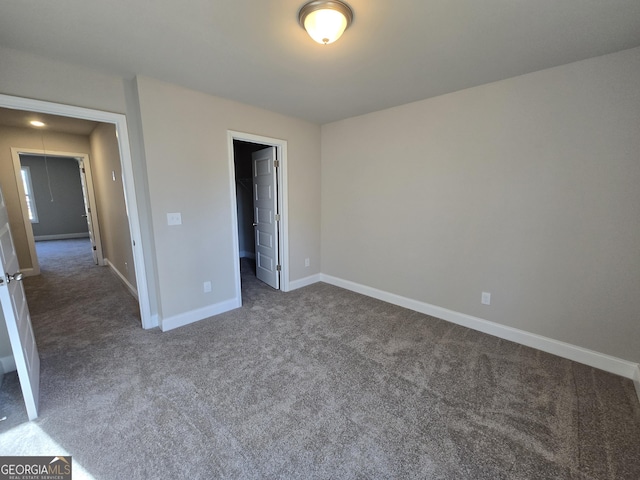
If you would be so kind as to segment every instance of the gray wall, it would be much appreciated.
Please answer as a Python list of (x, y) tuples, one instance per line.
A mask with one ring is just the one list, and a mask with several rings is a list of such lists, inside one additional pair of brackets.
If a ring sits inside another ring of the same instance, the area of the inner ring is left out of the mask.
[(53, 60), (43, 57), (0, 46), (0, 91), (4, 94), (102, 110), (110, 112), (126, 113), (126, 105), (123, 79), (117, 76), (107, 75), (89, 68)]
[[(11, 151), (11, 147), (36, 150), (42, 150), (44, 144), (47, 151), (82, 153), (90, 154), (89, 140), (87, 136), (57, 133), (48, 131), (44, 132), (33, 128), (20, 128), (0, 126), (0, 184), (6, 201), (12, 234), (21, 270), (32, 268), (33, 264), (28, 246), (27, 233), (24, 222), (21, 204)], [(0, 72), (0, 78), (4, 72)]]
[[(132, 133), (134, 168), (143, 193), (146, 249), (158, 288), (158, 313), (164, 317), (195, 311), (230, 298), (233, 273), (230, 210), (227, 129), (289, 140), (289, 221), (291, 280), (318, 273), (322, 243), (322, 272), (634, 361), (640, 361), (638, 349), (640, 298), (640, 236), (636, 210), (640, 203), (638, 150), (640, 49), (633, 49), (323, 126), (322, 134), (316, 125), (143, 77), (131, 82), (84, 68), (0, 47), (0, 93), (123, 113), (136, 120)], [(166, 212), (183, 211), (183, 227), (166, 226)], [(494, 293), (491, 307), (482, 307), (478, 301), (482, 290)], [(213, 294), (202, 295), (202, 280), (214, 280)], [(0, 182), (16, 182), (5, 176), (0, 161)], [(305, 257), (311, 257), (312, 268), (304, 268)]]
[(101, 123), (94, 130), (90, 135), (92, 172), (97, 206), (101, 238), (104, 258), (126, 279), (132, 287), (136, 288), (136, 281), (131, 238), (125, 202), (119, 151), (114, 125)]
[(46, 157), (40, 156), (20, 155), (21, 165), (29, 167), (30, 171), (39, 223), (32, 223), (33, 232), (36, 239), (42, 236), (78, 234), (88, 234), (88, 226), (85, 216), (85, 209), (78, 164), (75, 159), (64, 157)]
[[(325, 125), (322, 129), (322, 273), (631, 361), (640, 362), (640, 187), (640, 47)], [(479, 302), (483, 291), (492, 292), (492, 304), (486, 307)]]
[[(233, 246), (234, 231), (238, 226), (232, 219), (232, 198), (234, 185), (230, 185), (231, 171), (228, 132), (232, 130), (286, 140), (288, 149), (287, 165), (289, 202), (288, 219), (290, 281), (319, 273), (320, 227), (320, 126), (300, 120), (144, 77), (137, 77), (152, 212), (161, 308), (164, 319), (208, 311), (212, 307), (235, 298), (235, 274), (237, 262)], [(167, 226), (167, 212), (182, 212), (182, 226)], [(212, 281), (213, 292), (203, 293), (203, 281)], [(311, 267), (305, 269), (304, 258), (311, 258)]]

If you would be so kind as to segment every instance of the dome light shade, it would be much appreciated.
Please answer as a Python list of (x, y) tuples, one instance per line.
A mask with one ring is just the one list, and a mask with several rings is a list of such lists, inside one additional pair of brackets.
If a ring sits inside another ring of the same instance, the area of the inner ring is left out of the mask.
[(350, 7), (346, 3), (336, 0), (318, 0), (307, 3), (300, 9), (299, 16), (299, 22), (305, 29), (314, 41), (323, 44), (329, 44), (335, 42), (343, 33), (353, 20), (353, 13)]

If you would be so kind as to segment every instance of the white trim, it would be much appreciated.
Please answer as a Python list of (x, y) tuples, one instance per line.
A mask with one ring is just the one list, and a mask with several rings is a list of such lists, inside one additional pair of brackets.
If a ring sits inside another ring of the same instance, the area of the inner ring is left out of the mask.
[(238, 305), (242, 306), (241, 285), (241, 277), (239, 256), (239, 241), (238, 226), (237, 203), (237, 198), (235, 172), (235, 159), (233, 143), (234, 137), (233, 133), (228, 130), (227, 134), (229, 162), (228, 166), (230, 190), (231, 217), (232, 229), (232, 243), (234, 255), (233, 257), (236, 264), (234, 268), (234, 300)]
[(20, 271), (23, 275), (25, 277), (35, 276), (40, 274), (39, 270), (36, 274), (36, 272), (35, 269), (31, 268), (26, 268), (28, 269), (20, 269)]
[(459, 325), (533, 348), (628, 378), (633, 379), (637, 374), (638, 364), (581, 347), (549, 338), (468, 315), (380, 290), (350, 281), (320, 273), (321, 281), (390, 303), (454, 323)]
[(640, 402), (640, 364), (636, 365), (634, 378), (633, 379), (635, 387), (639, 402)]
[(301, 279), (295, 280), (290, 282), (289, 287), (289, 291), (291, 291), (308, 286), (321, 281), (321, 274), (313, 274), (315, 275), (308, 276)]
[(46, 235), (34, 236), (34, 240), (36, 241), (63, 240), (67, 239), (88, 238), (90, 233), (84, 232), (82, 233), (76, 233), (60, 234)]
[(126, 117), (119, 114), (119, 121), (115, 123), (122, 169), (121, 174), (124, 192), (125, 207), (129, 221), (129, 228), (131, 240), (137, 290), (143, 328), (147, 329), (159, 326), (157, 315), (152, 315), (147, 279), (147, 272), (145, 263), (138, 206), (136, 194), (132, 159)]
[[(287, 141), (279, 139), (230, 130), (227, 131), (229, 163), (229, 177), (233, 239), (232, 237), (234, 256), (235, 260), (240, 258), (238, 231), (236, 185), (233, 141), (236, 140), (276, 147), (277, 157), (279, 164), (277, 181), (279, 189), (278, 194), (278, 210), (281, 216), (281, 220), (278, 224), (279, 263), (281, 264), (280, 290), (286, 292), (291, 290), (289, 278), (288, 214), (288, 164)], [(241, 306), (241, 295), (240, 262), (236, 262), (235, 273), (236, 298)]]
[(0, 366), (4, 372), (6, 374), (17, 370), (17, 368), (14, 357), (12, 355), (4, 357), (0, 357)]
[(279, 163), (278, 176), (279, 187), (278, 200), (281, 219), (279, 233), (279, 254), (282, 267), (281, 290), (286, 293), (290, 290), (289, 265), (289, 240), (288, 221), (289, 217), (288, 210), (288, 145), (286, 141), (280, 140), (277, 146), (277, 151)]
[(22, 150), (11, 147), (11, 153), (13, 162), (14, 174), (16, 177), (20, 206), (23, 216), (23, 224), (24, 224), (32, 267), (33, 275), (40, 275), (40, 268), (35, 245), (32, 222), (29, 220), (28, 209), (26, 201), (26, 195), (23, 184), (21, 180), (21, 163), (19, 153)]
[(95, 259), (98, 265), (104, 266), (104, 257), (98, 215), (98, 208), (96, 199), (92, 173), (91, 163), (87, 154), (86, 156), (76, 158), (79, 164), (80, 174), (81, 177), (84, 175), (84, 182), (81, 178), (81, 182), (86, 188), (82, 188), (86, 214), (90, 215), (91, 223), (89, 230), (92, 241), (92, 247), (95, 247)]
[(121, 272), (117, 269), (113, 263), (109, 261), (109, 259), (105, 257), (104, 260), (105, 266), (110, 267), (111, 271), (120, 279), (130, 292), (137, 300), (138, 296), (136, 289)]
[(240, 258), (249, 258), (255, 260), (255, 252), (243, 251), (241, 251), (240, 254)]
[(237, 308), (241, 307), (241, 303), (235, 298), (218, 303), (163, 319), (161, 326), (162, 331), (164, 332), (215, 316)]
[(147, 273), (142, 247), (140, 220), (137, 203), (130, 144), (129, 139), (126, 119), (125, 115), (97, 110), (0, 94), (0, 107), (58, 115), (106, 123), (115, 124), (118, 141), (124, 187), (125, 201), (133, 250), (134, 263), (136, 272), (137, 290), (139, 294), (139, 302), (141, 314), (142, 327), (146, 329), (158, 326), (157, 316), (151, 314), (151, 308), (147, 280)]

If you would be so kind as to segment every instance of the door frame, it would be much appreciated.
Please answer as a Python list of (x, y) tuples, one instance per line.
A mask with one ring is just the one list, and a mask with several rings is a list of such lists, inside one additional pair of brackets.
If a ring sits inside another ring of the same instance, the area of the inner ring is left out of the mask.
[(85, 174), (87, 182), (87, 198), (84, 202), (89, 202), (94, 239), (99, 266), (105, 265), (102, 247), (93, 180), (89, 155), (85, 153), (66, 152), (16, 147), (11, 147), (15, 175), (19, 193), (24, 224), (32, 260), (32, 272), (27, 269), (21, 269), (25, 276), (38, 275), (40, 271), (32, 225), (28, 217), (28, 209), (26, 203), (26, 198), (21, 177), (21, 154), (28, 155), (71, 158), (77, 161), (80, 166), (85, 168)]
[(146, 329), (158, 326), (158, 320), (151, 312), (151, 306), (147, 280), (147, 270), (144, 259), (140, 220), (131, 152), (126, 116), (121, 114), (31, 99), (0, 94), (0, 107), (62, 116), (112, 124), (115, 126), (119, 149), (125, 200), (125, 205), (131, 238), (138, 296), (142, 327)]
[(280, 290), (286, 292), (290, 291), (289, 272), (288, 205), (288, 198), (287, 169), (288, 165), (287, 150), (287, 141), (280, 139), (236, 131), (228, 130), (229, 178), (231, 206), (233, 247), (235, 265), (234, 274), (236, 298), (241, 306), (241, 295), (240, 257), (238, 229), (235, 165), (235, 158), (233, 144), (234, 140), (276, 147), (276, 158), (280, 162), (277, 171), (276, 179), (278, 191), (278, 210), (281, 216), (278, 225), (278, 254), (281, 267)]

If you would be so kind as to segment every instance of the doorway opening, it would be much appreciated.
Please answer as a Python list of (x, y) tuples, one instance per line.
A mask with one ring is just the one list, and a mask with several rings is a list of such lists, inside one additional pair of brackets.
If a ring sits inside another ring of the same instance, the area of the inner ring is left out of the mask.
[[(113, 182), (120, 176), (125, 206), (125, 216), (124, 221), (128, 226), (132, 256), (131, 263), (136, 273), (134, 282), (139, 305), (142, 327), (146, 329), (158, 326), (158, 316), (152, 313), (144, 254), (142, 240), (141, 224), (138, 209), (138, 200), (134, 180), (134, 173), (126, 116), (120, 114), (54, 103), (0, 94), (0, 107), (16, 111), (33, 112), (65, 118), (85, 120), (111, 125), (114, 130), (116, 138), (115, 152), (119, 155), (118, 169), (121, 175), (116, 175), (115, 171), (112, 172)], [(31, 253), (32, 258), (36, 258), (35, 247)]]
[[(233, 140), (236, 184), (237, 218), (239, 246), (239, 257), (241, 264), (241, 271), (250, 271), (263, 282), (275, 289), (279, 289), (279, 277), (278, 270), (280, 266), (277, 251), (278, 241), (277, 228), (274, 233), (261, 234), (257, 227), (258, 215), (256, 209), (256, 201), (254, 187), (253, 154), (264, 151), (268, 159), (271, 155), (269, 150), (274, 148), (269, 145)], [(274, 202), (277, 206), (277, 182), (272, 192), (275, 197)], [(264, 250), (265, 246), (271, 250), (267, 256), (257, 250)], [(277, 211), (266, 214), (270, 216), (278, 215)], [(261, 235), (265, 239), (258, 239)], [(269, 217), (265, 221), (269, 222)]]
[(229, 132), (229, 144), (232, 193), (232, 212), (234, 223), (237, 227), (234, 231), (234, 248), (237, 260), (236, 277), (236, 292), (241, 304), (241, 272), (255, 275), (258, 279), (276, 290), (289, 291), (289, 284), (287, 259), (288, 251), (288, 239), (287, 234), (286, 141), (237, 132)]
[(33, 268), (26, 275), (37, 275), (41, 271), (35, 242), (79, 238), (89, 238), (87, 245), (93, 257), (94, 265), (105, 265), (102, 247), (91, 164), (87, 154), (12, 148), (15, 175), (23, 214), (23, 219)]

